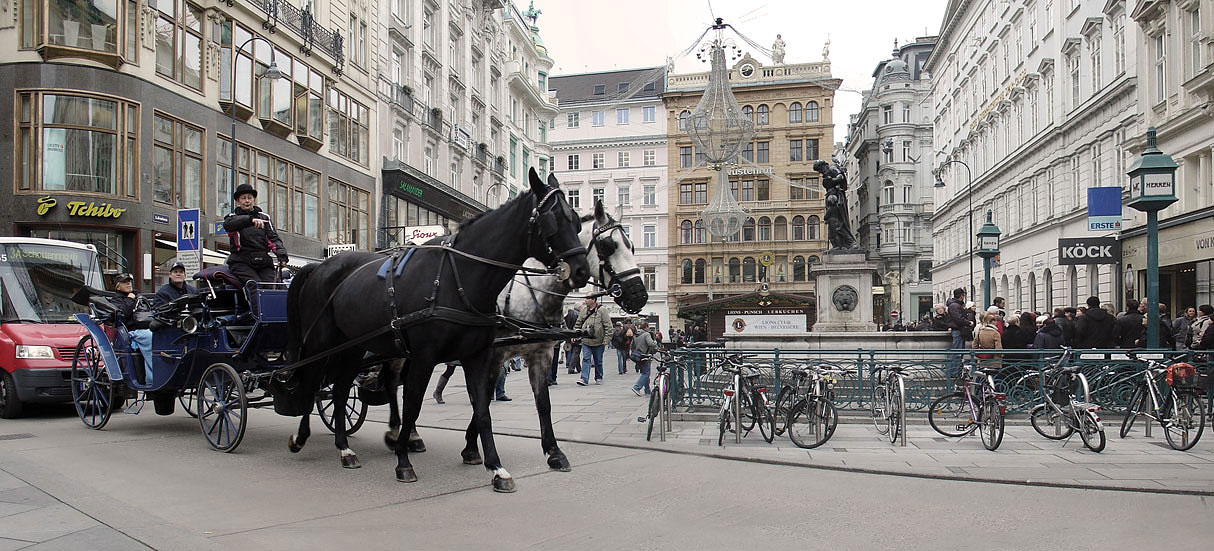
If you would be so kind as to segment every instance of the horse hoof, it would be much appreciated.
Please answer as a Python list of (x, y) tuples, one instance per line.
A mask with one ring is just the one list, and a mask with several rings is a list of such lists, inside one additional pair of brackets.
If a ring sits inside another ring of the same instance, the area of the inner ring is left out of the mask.
[(495, 475), (493, 479), (493, 491), (500, 493), (514, 493), (516, 489), (515, 481), (511, 478), (502, 478), (501, 476)]
[(559, 453), (548, 456), (547, 463), (550, 469), (562, 472), (570, 472), (571, 467), (567, 457)]
[(396, 477), (399, 482), (409, 483), (416, 482), (418, 479), (413, 468), (398, 468), (396, 470)]
[(289, 439), (288, 446), (290, 453), (298, 453), (303, 449), (303, 445), (297, 445), (293, 434)]
[(481, 465), (483, 461), (482, 457), (477, 453), (472, 454), (466, 453), (461, 453), (462, 459), (463, 464), (468, 465)]
[(361, 465), (356, 455), (350, 454), (352, 455), (345, 455), (341, 457), (341, 463), (343, 468), (350, 469), (357, 469), (361, 467)]
[(384, 443), (389, 450), (395, 450), (398, 439), (393, 433), (392, 431), (386, 431), (384, 437)]
[(419, 438), (414, 440), (409, 440), (407, 444), (407, 451), (411, 453), (421, 453), (426, 451), (426, 447), (422, 439)]

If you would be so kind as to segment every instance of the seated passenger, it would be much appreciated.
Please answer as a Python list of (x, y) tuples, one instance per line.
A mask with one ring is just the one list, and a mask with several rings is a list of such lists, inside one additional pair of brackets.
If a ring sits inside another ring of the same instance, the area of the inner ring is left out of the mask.
[(279, 266), (285, 265), (288, 259), (287, 252), (273, 225), (269, 216), (256, 206), (257, 190), (248, 184), (240, 184), (232, 194), (235, 205), (232, 213), (226, 215), (223, 225), (230, 239), (231, 253), (227, 261), (230, 271), (239, 281), (242, 286), (248, 281), (274, 282), (277, 275), (271, 254), (277, 257)]
[(135, 328), (135, 313), (137, 299), (132, 287), (133, 277), (129, 274), (120, 274), (115, 281), (115, 290), (117, 295), (109, 300), (117, 307), (124, 324), (128, 329), (128, 334), (131, 341), (131, 351), (140, 351), (144, 362), (144, 380), (146, 384), (152, 384), (152, 371), (151, 367), (152, 355), (152, 332), (146, 328)]
[(181, 262), (177, 262), (170, 268), (169, 277), (169, 282), (161, 287), (156, 294), (156, 299), (157, 305), (167, 304), (180, 297), (196, 293), (196, 289), (185, 282), (186, 276), (185, 266)]

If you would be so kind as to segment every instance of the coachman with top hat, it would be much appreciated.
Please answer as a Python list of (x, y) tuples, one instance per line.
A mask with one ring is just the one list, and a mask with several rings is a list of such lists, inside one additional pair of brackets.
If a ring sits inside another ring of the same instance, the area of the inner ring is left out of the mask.
[(230, 241), (231, 253), (227, 261), (231, 273), (243, 284), (249, 280), (272, 282), (276, 280), (275, 257), (279, 266), (286, 264), (288, 259), (287, 251), (277, 233), (269, 216), (256, 206), (257, 190), (247, 183), (238, 186), (233, 193), (234, 211), (226, 216), (223, 224)]

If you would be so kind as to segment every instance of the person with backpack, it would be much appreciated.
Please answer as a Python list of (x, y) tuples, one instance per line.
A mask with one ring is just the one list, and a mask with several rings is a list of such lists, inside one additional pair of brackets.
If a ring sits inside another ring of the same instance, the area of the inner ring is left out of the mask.
[(619, 327), (615, 328), (611, 341), (611, 345), (615, 349), (617, 356), (617, 362), (618, 374), (623, 375), (627, 373), (627, 363), (635, 334), (632, 321), (626, 319)]

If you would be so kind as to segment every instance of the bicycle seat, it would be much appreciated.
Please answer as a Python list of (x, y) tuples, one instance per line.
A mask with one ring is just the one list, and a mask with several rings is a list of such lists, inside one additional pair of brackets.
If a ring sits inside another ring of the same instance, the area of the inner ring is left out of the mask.
[(1000, 373), (1000, 369), (996, 368), (978, 368), (976, 371), (983, 374), (992, 376)]
[(759, 378), (762, 374), (756, 371), (740, 375), (745, 379), (752, 380)]

